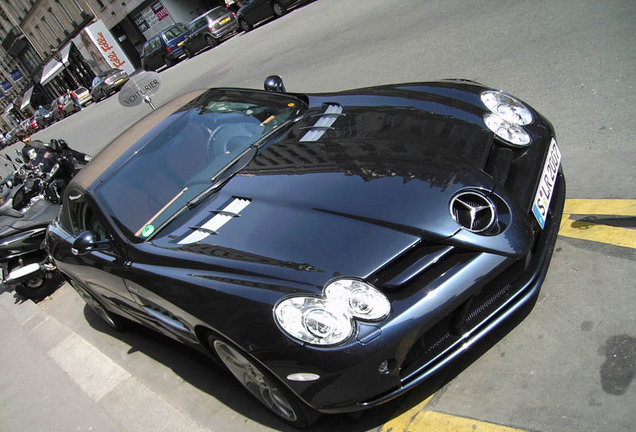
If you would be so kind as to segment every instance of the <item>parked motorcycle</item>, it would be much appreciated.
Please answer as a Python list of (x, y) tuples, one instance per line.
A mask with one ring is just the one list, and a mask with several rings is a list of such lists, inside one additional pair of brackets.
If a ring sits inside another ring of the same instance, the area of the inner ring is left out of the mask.
[(0, 277), (5, 285), (13, 287), (21, 296), (37, 301), (47, 296), (59, 286), (61, 279), (53, 262), (48, 256), (43, 244), (48, 224), (59, 214), (64, 189), (72, 177), (92, 159), (89, 155), (73, 150), (62, 140), (52, 140), (48, 143), (35, 140), (21, 152), (26, 162), (16, 158), (20, 166), (15, 166), (13, 177), (8, 183), (12, 190), (0, 208)]

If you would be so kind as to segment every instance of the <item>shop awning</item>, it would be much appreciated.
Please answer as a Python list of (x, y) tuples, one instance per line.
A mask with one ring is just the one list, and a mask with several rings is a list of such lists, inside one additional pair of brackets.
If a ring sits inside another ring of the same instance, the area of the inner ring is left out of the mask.
[(27, 106), (30, 104), (30, 100), (34, 89), (34, 87), (32, 86), (28, 88), (24, 94), (21, 106), (20, 105), (20, 110), (22, 110)]
[(71, 41), (60, 50), (60, 61), (55, 59), (51, 59), (44, 67), (42, 71), (42, 77), (40, 82), (42, 85), (46, 85), (49, 82), (63, 70), (65, 66), (69, 64), (68, 60), (72, 43)]

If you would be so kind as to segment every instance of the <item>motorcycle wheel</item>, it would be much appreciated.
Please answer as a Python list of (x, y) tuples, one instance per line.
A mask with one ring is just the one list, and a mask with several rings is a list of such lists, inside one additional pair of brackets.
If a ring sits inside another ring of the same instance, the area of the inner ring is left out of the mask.
[(43, 300), (46, 297), (54, 292), (61, 284), (62, 280), (57, 273), (51, 273), (47, 274), (40, 274), (16, 286), (15, 291), (21, 296), (36, 302)]

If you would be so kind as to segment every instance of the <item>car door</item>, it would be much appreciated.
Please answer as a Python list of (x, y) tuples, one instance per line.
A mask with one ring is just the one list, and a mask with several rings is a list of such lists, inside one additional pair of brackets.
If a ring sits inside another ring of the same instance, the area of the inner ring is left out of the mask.
[[(70, 190), (61, 219), (53, 223), (50, 228), (50, 235), (55, 236), (57, 241), (51, 243), (55, 245), (49, 252), (53, 257), (58, 265), (59, 270), (67, 276), (71, 281), (98, 298), (111, 307), (124, 311), (138, 309), (137, 304), (125, 285), (124, 274), (127, 262), (121, 242), (112, 233), (96, 206), (90, 202), (82, 191), (76, 190)], [(73, 249), (73, 244), (78, 235), (89, 230), (97, 240), (108, 240), (109, 246), (106, 250), (94, 250), (85, 254), (79, 254)]]
[(193, 52), (195, 52), (203, 48), (204, 40), (204, 31), (207, 24), (207, 19), (204, 17), (197, 20), (195, 24), (190, 28), (190, 36), (188, 37), (191, 41), (191, 45), (190, 47)]
[(269, 0), (250, 0), (246, 7), (244, 13), (247, 17), (248, 21), (253, 25), (257, 23), (270, 16), (272, 10), (270, 5)]
[(160, 51), (163, 46), (162, 42), (159, 37), (155, 37), (149, 41), (146, 52), (144, 55), (144, 65), (147, 70), (155, 70), (163, 65), (163, 57)]

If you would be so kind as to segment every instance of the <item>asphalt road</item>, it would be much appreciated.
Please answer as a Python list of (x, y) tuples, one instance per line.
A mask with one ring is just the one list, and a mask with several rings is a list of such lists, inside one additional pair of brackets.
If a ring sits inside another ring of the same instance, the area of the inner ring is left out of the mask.
[[(162, 87), (152, 100), (158, 106), (185, 91), (215, 86), (261, 87), (264, 78), (273, 73), (283, 76), (288, 92), (320, 92), (388, 83), (433, 80), (441, 78), (467, 78), (507, 90), (528, 102), (550, 119), (556, 128), (568, 185), (568, 199), (592, 200), (590, 206), (572, 209), (574, 234), (561, 236), (539, 302), (529, 317), (502, 341), (441, 390), (423, 408), (424, 393), (416, 391), (387, 408), (366, 413), (360, 418), (358, 430), (417, 430), (413, 419), (426, 410), (522, 429), (542, 431), (631, 431), (636, 420), (636, 323), (634, 286), (636, 251), (633, 239), (636, 218), (634, 213), (636, 148), (633, 137), (636, 128), (636, 3), (632, 0), (554, 0), (549, 2), (476, 0), (471, 2), (448, 0), (387, 2), (383, 0), (317, 0), (161, 73)], [(114, 96), (46, 129), (35, 138), (65, 138), (71, 146), (93, 154), (150, 110), (148, 106), (123, 108)], [(617, 237), (629, 240), (621, 243), (602, 236), (591, 241), (576, 232), (590, 227), (590, 222), (619, 230)], [(630, 199), (613, 214), (603, 199)], [(317, 428), (338, 428), (333, 420), (326, 419)], [(243, 424), (241, 415), (228, 423), (238, 427)], [(234, 406), (232, 393), (221, 401)]]

